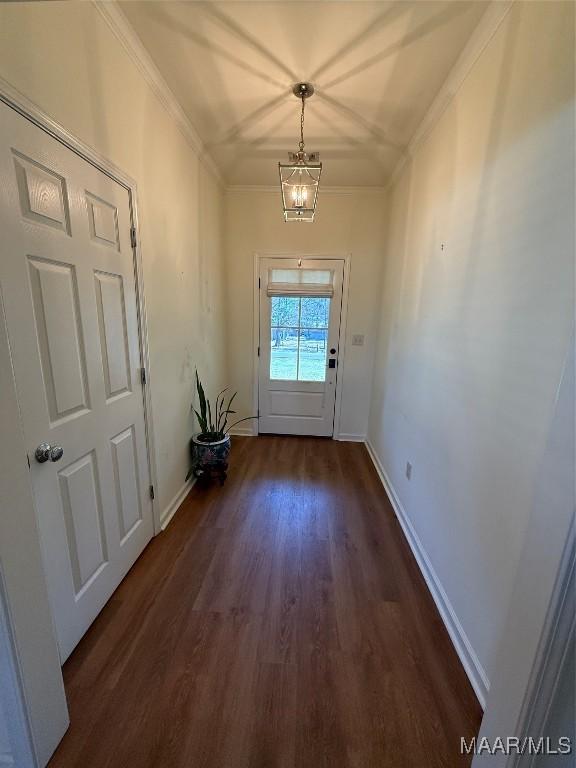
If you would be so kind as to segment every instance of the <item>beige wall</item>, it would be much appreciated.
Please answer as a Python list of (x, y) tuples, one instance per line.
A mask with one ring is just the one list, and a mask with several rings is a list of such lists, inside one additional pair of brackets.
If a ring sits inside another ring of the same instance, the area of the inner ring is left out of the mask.
[[(239, 414), (245, 415), (253, 413), (254, 369), (253, 333), (254, 253), (351, 255), (351, 264), (347, 330), (344, 353), (340, 358), (343, 381), (340, 435), (350, 438), (362, 438), (366, 436), (375, 340), (375, 324), (383, 242), (383, 195), (376, 191), (320, 191), (317, 216), (313, 224), (284, 223), (279, 190), (230, 191), (227, 196), (226, 236), (229, 367), (231, 384), (239, 390), (238, 403)], [(361, 347), (350, 344), (352, 334), (365, 334), (365, 345)]]
[[(414, 528), (482, 669), (490, 679), (537, 484), (549, 481), (540, 474), (558, 386), (574, 319), (574, 9), (572, 3), (516, 3), (428, 138), (405, 168), (392, 191), (371, 418), (370, 441)], [(407, 460), (414, 465), (410, 482), (404, 474)]]
[(140, 210), (141, 240), (148, 315), (159, 506), (162, 512), (182, 487), (188, 466), (187, 442), (193, 427), (190, 416), (193, 374), (196, 365), (210, 387), (219, 386), (225, 377), (222, 222), (223, 194), (93, 5), (91, 3), (56, 3), (0, 4), (0, 75), (76, 136), (116, 164), (137, 181)]

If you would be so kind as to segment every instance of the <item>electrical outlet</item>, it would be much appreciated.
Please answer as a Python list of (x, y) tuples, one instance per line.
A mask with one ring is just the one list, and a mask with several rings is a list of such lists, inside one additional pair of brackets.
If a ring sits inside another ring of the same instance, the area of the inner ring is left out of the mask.
[(352, 337), (352, 345), (355, 346), (363, 346), (364, 344), (364, 335), (362, 334), (353, 334)]
[(412, 464), (409, 462), (407, 462), (406, 465), (406, 469), (405, 471), (406, 477), (409, 481), (411, 479), (412, 469)]

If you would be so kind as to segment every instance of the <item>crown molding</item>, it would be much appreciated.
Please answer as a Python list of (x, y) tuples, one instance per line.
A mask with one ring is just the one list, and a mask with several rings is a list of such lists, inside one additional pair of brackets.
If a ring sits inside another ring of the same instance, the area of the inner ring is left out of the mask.
[(477, 25), (426, 113), (395, 166), (386, 185), (387, 190), (393, 186), (399, 178), (408, 160), (414, 156), (419, 148), (429, 136), (460, 89), (476, 63), (494, 36), (516, 0), (492, 0)]
[[(495, 34), (516, 0), (492, 0), (471, 36), (395, 166), (384, 186), (378, 187), (346, 186), (322, 187), (322, 194), (351, 194), (355, 192), (381, 194), (395, 184), (407, 162), (413, 156), (428, 137), (461, 87), (477, 61)], [(128, 20), (115, 1), (91, 0), (94, 6), (103, 18), (162, 105), (175, 122), (187, 142), (193, 149), (200, 160), (226, 192), (253, 192), (268, 193), (277, 192), (277, 187), (262, 185), (226, 185), (221, 173), (195, 128)]]
[(112, 1), (92, 0), (92, 3), (121, 44), (132, 61), (168, 114), (172, 118), (187, 142), (197, 154), (199, 159), (213, 175), (220, 185), (224, 188), (224, 181), (220, 171), (206, 149), (205, 145), (194, 126), (182, 108), (179, 102), (130, 23), (116, 2)]
[[(319, 195), (346, 195), (359, 194), (382, 195), (386, 193), (386, 187), (382, 186), (326, 186), (320, 185), (319, 191)], [(226, 193), (249, 193), (272, 194), (280, 194), (280, 190), (279, 185), (228, 185), (226, 188)]]

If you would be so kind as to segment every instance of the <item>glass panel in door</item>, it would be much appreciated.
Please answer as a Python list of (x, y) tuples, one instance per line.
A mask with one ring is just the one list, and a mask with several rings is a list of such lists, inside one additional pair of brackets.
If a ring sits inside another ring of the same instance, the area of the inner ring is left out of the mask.
[(270, 324), (271, 332), (270, 345), (270, 380), (281, 381), (324, 382), (326, 377), (326, 363), (328, 332), (331, 299), (322, 297), (272, 296), (270, 303)]

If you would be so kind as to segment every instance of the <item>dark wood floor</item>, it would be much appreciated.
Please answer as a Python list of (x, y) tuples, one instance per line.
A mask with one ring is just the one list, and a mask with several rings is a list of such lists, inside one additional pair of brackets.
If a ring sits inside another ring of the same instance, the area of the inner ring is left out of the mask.
[(480, 709), (363, 445), (310, 438), (265, 437), (234, 440), (230, 476), (224, 488), (194, 489), (166, 531), (152, 541), (64, 667), (72, 724), (51, 763), (51, 768), (430, 768), (470, 765), (459, 753), (461, 735), (468, 739), (479, 730)]

